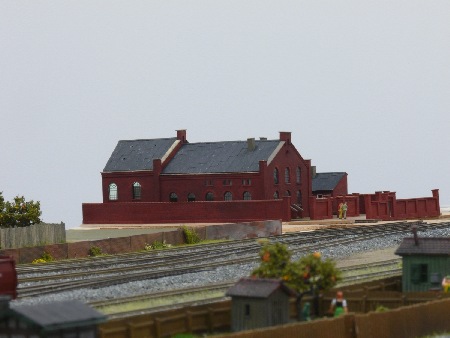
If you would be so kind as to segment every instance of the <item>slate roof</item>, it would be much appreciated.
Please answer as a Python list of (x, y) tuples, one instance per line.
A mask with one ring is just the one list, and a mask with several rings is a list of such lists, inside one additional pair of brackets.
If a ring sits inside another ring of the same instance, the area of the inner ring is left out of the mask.
[(165, 138), (161, 139), (152, 139), (130, 140), (123, 140), (119, 141), (104, 169), (104, 172), (123, 171), (153, 170), (153, 159), (161, 159), (174, 144), (178, 140), (175, 138)]
[(434, 238), (429, 237), (425, 238), (420, 236), (418, 239), (418, 245), (415, 244), (414, 238), (404, 238), (398, 249), (395, 252), (395, 254), (400, 256), (415, 255), (439, 255), (450, 256), (450, 237)]
[(280, 144), (280, 140), (255, 140), (256, 149), (252, 150), (248, 149), (247, 141), (232, 141), (199, 143), (188, 143), (183, 145), (174, 157), (162, 171), (163, 174), (192, 174), (217, 173), (259, 172), (259, 160), (268, 160)]
[(28, 321), (33, 323), (43, 328), (44, 330), (49, 331), (65, 328), (76, 327), (95, 324), (106, 321), (106, 315), (102, 314), (89, 306), (77, 300), (70, 300), (72, 301), (54, 302), (45, 304), (27, 305), (16, 306), (11, 310), (23, 317)]
[(242, 278), (233, 286), (228, 289), (225, 296), (232, 296), (254, 298), (267, 298), (274, 292), (279, 289), (282, 289), (287, 295), (291, 296), (295, 296), (296, 292), (288, 287), (284, 285), (282, 281), (277, 279), (255, 278)]
[(346, 173), (344, 172), (329, 172), (327, 173), (317, 173), (315, 177), (313, 178), (312, 179), (312, 191), (329, 191), (334, 190), (334, 189), (342, 178), (344, 177)]

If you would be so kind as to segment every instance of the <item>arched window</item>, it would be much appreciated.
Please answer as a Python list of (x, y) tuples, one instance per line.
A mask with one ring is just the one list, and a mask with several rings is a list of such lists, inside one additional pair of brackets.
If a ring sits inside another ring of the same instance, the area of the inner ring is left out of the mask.
[(289, 190), (286, 190), (285, 195), (286, 196), (291, 196), (291, 194)]
[(224, 200), (227, 201), (231, 201), (232, 199), (232, 193), (228, 191), (226, 192), (225, 192), (224, 196)]
[(205, 200), (208, 201), (213, 201), (214, 199), (214, 194), (212, 192), (208, 192), (205, 197)]
[(173, 193), (170, 193), (169, 197), (169, 201), (172, 202), (176, 202), (178, 201), (178, 197), (176, 193), (172, 192)]
[(278, 184), (279, 182), (279, 173), (277, 168), (275, 168), (273, 174), (274, 184)]
[(301, 182), (301, 169), (302, 168), (298, 167), (296, 169), (296, 183), (300, 184)]
[(187, 198), (188, 202), (196, 201), (195, 200), (195, 194), (193, 193), (189, 193)]
[(141, 186), (139, 182), (134, 182), (132, 188), (133, 195), (133, 199), (141, 199)]
[(279, 195), (278, 191), (275, 191), (273, 195), (274, 199), (279, 199)]
[(297, 202), (301, 207), (302, 203), (302, 194), (300, 190), (298, 190), (297, 193)]
[(290, 170), (287, 166), (285, 169), (285, 183), (288, 183), (286, 184), (290, 183)]
[(251, 200), (251, 193), (247, 191), (246, 190), (243, 194), (243, 199), (246, 200)]
[(109, 200), (117, 200), (118, 198), (118, 188), (116, 184), (115, 183), (111, 183), (110, 185), (109, 183)]

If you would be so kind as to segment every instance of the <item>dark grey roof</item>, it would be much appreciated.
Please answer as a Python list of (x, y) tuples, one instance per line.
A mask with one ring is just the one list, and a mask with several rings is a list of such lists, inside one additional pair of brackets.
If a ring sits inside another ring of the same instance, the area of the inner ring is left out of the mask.
[(395, 252), (395, 254), (400, 256), (411, 255), (450, 255), (450, 238), (442, 237), (443, 238), (419, 237), (418, 240), (418, 245), (416, 245), (413, 237), (409, 238), (404, 238), (398, 249)]
[(194, 143), (184, 144), (173, 158), (163, 170), (163, 174), (190, 174), (213, 173), (259, 172), (259, 160), (266, 160), (273, 154), (280, 142), (279, 140), (256, 140), (254, 150), (248, 150), (247, 141), (231, 141), (203, 143)]
[(334, 190), (334, 189), (342, 178), (347, 174), (344, 172), (330, 172), (328, 173), (317, 173), (315, 177), (312, 180), (312, 191), (329, 191)]
[(13, 311), (23, 317), (28, 321), (31, 322), (47, 331), (51, 331), (61, 328), (65, 328), (96, 324), (105, 321), (106, 317), (105, 315), (77, 300), (72, 300), (70, 301), (56, 302), (44, 304), (26, 305), (17, 306), (12, 309)]
[(177, 139), (175, 138), (166, 138), (164, 139), (132, 140), (123, 140), (119, 141), (104, 169), (105, 172), (118, 171), (153, 170), (153, 159), (161, 159), (167, 152)]
[(281, 289), (287, 294), (292, 296), (296, 295), (295, 291), (284, 285), (282, 281), (277, 279), (255, 278), (242, 278), (233, 286), (228, 289), (225, 296), (232, 296), (255, 298), (265, 298), (269, 297), (272, 293), (279, 289)]

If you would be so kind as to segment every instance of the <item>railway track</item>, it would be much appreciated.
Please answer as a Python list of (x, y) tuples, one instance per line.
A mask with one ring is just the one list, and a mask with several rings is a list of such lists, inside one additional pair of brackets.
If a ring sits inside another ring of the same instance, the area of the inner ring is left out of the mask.
[[(223, 283), (211, 284), (207, 286), (187, 288), (146, 294), (142, 294), (138, 296), (126, 297), (111, 300), (97, 301), (88, 303), (101, 312), (108, 315), (110, 319), (122, 318), (146, 313), (159, 312), (171, 309), (183, 307), (196, 304), (208, 304), (229, 299), (225, 295), (226, 292), (236, 281), (228, 281)], [(400, 259), (394, 259), (388, 261), (357, 265), (340, 269), (343, 274), (343, 278), (338, 286), (344, 286), (401, 275)]]
[[(171, 276), (194, 272), (211, 270), (227, 265), (255, 263), (259, 261), (260, 244), (256, 240), (253, 239), (187, 247), (101, 257), (97, 258), (70, 260), (39, 265), (18, 265), (19, 286), (18, 290), (19, 298), (33, 297), (53, 293), (84, 288), (98, 288), (135, 281), (160, 278), (166, 276)], [(330, 228), (308, 232), (294, 233), (269, 238), (269, 240), (282, 242), (288, 246), (295, 256), (342, 245), (350, 245), (356, 242), (389, 235), (410, 233), (411, 223), (405, 222), (393, 222), (381, 225), (373, 224), (349, 228)], [(430, 224), (416, 221), (419, 231), (444, 227), (450, 227), (450, 222)]]

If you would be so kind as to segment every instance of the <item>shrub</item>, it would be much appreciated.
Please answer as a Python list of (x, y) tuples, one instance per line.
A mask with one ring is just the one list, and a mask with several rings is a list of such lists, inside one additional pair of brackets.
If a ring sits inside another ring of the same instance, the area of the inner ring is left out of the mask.
[(160, 242), (161, 241), (154, 241), (151, 245), (146, 243), (145, 246), (145, 250), (147, 251), (159, 249), (163, 249), (171, 247), (171, 245), (166, 243), (165, 239), (164, 241)]
[(88, 255), (92, 257), (94, 257), (102, 255), (102, 251), (101, 248), (100, 248), (96, 246), (92, 246), (89, 250), (89, 251)]
[(378, 312), (385, 312), (389, 310), (390, 309), (382, 305), (381, 305), (377, 306), (377, 307), (375, 311)]
[(200, 242), (201, 240), (197, 233), (196, 233), (194, 229), (190, 228), (186, 227), (188, 226), (183, 226), (182, 228), (186, 244), (195, 244)]
[(41, 257), (32, 261), (32, 264), (44, 263), (54, 261), (54, 259), (51, 254), (48, 253), (44, 251), (44, 252)]

